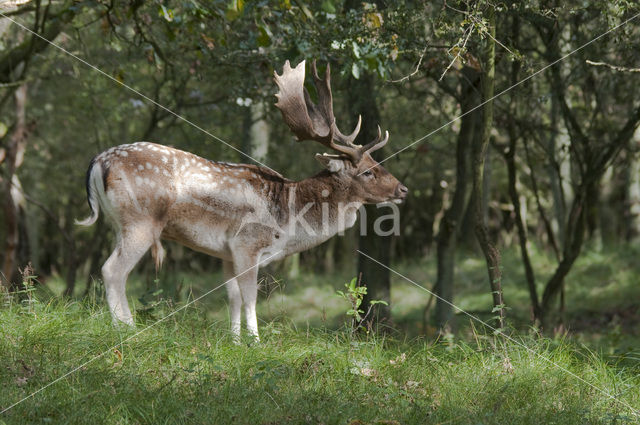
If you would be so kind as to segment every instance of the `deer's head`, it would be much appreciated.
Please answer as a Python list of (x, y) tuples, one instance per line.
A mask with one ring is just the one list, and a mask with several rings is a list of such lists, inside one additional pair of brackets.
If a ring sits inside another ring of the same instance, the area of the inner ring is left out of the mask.
[(286, 60), (282, 75), (275, 74), (275, 80), (279, 88), (277, 106), (281, 111), (285, 121), (299, 141), (312, 140), (320, 143), (336, 153), (330, 154), (319, 154), (315, 157), (349, 193), (353, 200), (365, 203), (400, 202), (407, 196), (408, 189), (372, 158), (371, 153), (381, 148), (387, 143), (389, 135), (385, 130), (384, 138), (379, 127), (377, 137), (372, 141), (364, 145), (358, 145), (353, 142), (360, 131), (361, 117), (359, 117), (356, 127), (350, 135), (344, 135), (337, 127), (333, 112), (329, 65), (327, 68), (324, 79), (319, 78), (315, 62), (312, 65), (312, 74), (318, 97), (318, 104), (314, 104), (304, 86), (305, 72), (305, 60), (293, 69)]

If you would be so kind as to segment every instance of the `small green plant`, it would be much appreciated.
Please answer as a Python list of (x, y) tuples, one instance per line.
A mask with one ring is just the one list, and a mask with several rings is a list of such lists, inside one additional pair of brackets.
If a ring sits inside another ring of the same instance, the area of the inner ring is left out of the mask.
[(34, 305), (38, 302), (35, 296), (35, 284), (37, 277), (34, 273), (31, 263), (28, 263), (20, 272), (22, 277), (21, 288), (16, 292), (20, 298), (23, 309), (29, 313), (34, 313)]
[(371, 300), (366, 314), (360, 307), (367, 292), (367, 287), (361, 284), (361, 274), (358, 278), (354, 277), (351, 281), (344, 284), (346, 291), (338, 290), (336, 294), (348, 302), (350, 307), (345, 314), (352, 317), (352, 323), (351, 328), (353, 333), (354, 332), (362, 327), (366, 319), (370, 314), (374, 306), (378, 304), (389, 305), (385, 300)]

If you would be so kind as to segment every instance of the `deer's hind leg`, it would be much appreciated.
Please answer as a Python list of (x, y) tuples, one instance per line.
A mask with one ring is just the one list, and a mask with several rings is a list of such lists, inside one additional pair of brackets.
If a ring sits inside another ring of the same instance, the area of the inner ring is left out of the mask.
[(153, 226), (149, 224), (138, 225), (123, 229), (119, 236), (115, 249), (102, 268), (102, 272), (106, 293), (107, 300), (114, 323), (120, 321), (130, 325), (134, 325), (133, 317), (129, 308), (125, 290), (127, 277), (137, 263), (153, 244), (159, 242), (155, 234)]

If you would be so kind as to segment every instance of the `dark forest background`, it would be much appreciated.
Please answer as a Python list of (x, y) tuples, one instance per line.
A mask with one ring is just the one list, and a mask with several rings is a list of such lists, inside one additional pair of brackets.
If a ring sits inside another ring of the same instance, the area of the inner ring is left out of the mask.
[[(369, 138), (378, 123), (392, 135), (379, 160), (395, 153), (384, 165), (410, 189), (410, 196), (401, 207), (401, 234), (393, 237), (359, 236), (354, 230), (274, 267), (273, 275), (292, 276), (299, 272), (330, 276), (339, 271), (362, 278), (372, 299), (391, 300), (391, 273), (357, 255), (357, 248), (389, 265), (432, 268), (431, 288), (440, 296), (455, 303), (461, 264), (469, 258), (482, 258), (487, 268), (477, 286), (491, 295), (492, 304), (483, 306), (500, 325), (513, 314), (550, 329), (562, 322), (568, 294), (565, 283), (580, 258), (598, 252), (616, 256), (636, 251), (640, 229), (640, 133), (640, 19), (635, 19), (596, 39), (640, 12), (632, 1), (438, 1), (434, 2), (340, 1), (86, 1), (38, 1), (1, 3), (0, 32), (0, 274), (4, 289), (19, 290), (26, 269), (45, 287), (51, 279), (62, 280), (66, 296), (82, 297), (99, 286), (100, 268), (112, 248), (112, 233), (102, 221), (87, 230), (73, 224), (88, 214), (83, 176), (92, 157), (108, 147), (143, 140), (170, 145), (217, 161), (242, 162), (250, 161), (221, 142), (219, 138), (293, 179), (300, 179), (319, 169), (313, 157), (319, 146), (295, 142), (275, 107), (273, 72), (288, 60), (318, 59), (319, 64), (331, 63), (336, 115), (344, 129), (354, 124), (358, 113), (364, 116), (363, 140)], [(167, 273), (207, 274), (220, 269), (218, 261), (168, 243)], [(514, 275), (506, 277), (528, 294), (517, 306), (503, 298), (502, 253), (507, 252)], [(426, 318), (437, 327), (451, 326), (455, 309), (436, 299)], [(143, 261), (138, 273), (153, 274), (152, 261)], [(629, 281), (635, 286), (635, 265), (631, 259)], [(390, 309), (380, 309), (377, 319), (388, 320)], [(539, 258), (546, 258), (543, 271), (536, 265)], [(586, 300), (598, 299), (596, 290)]]

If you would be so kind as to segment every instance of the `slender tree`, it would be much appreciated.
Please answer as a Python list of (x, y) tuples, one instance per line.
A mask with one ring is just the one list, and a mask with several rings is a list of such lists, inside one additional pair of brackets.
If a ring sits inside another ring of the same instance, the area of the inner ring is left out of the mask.
[(460, 73), (459, 82), (460, 90), (456, 95), (460, 103), (461, 123), (456, 142), (456, 170), (455, 187), (451, 202), (440, 222), (437, 237), (437, 275), (435, 287), (435, 293), (440, 297), (436, 302), (436, 323), (442, 329), (452, 325), (453, 315), (452, 304), (454, 293), (454, 283), (456, 243), (461, 222), (469, 201), (470, 185), (470, 178), (469, 171), (473, 139), (479, 128), (479, 123), (481, 118), (480, 111), (472, 111), (480, 102), (479, 90), (480, 74), (474, 69), (470, 67), (464, 67)]
[(504, 328), (504, 304), (501, 283), (502, 276), (500, 251), (490, 237), (484, 217), (481, 199), (484, 190), (483, 179), (484, 164), (493, 126), (493, 102), (495, 79), (495, 11), (493, 5), (489, 5), (486, 11), (487, 31), (486, 45), (483, 54), (483, 71), (481, 75), (482, 113), (481, 129), (479, 133), (479, 137), (475, 139), (472, 151), (472, 188), (474, 207), (475, 231), (476, 237), (485, 257), (489, 281), (493, 302), (493, 309), (497, 314), (497, 324), (499, 328)]

